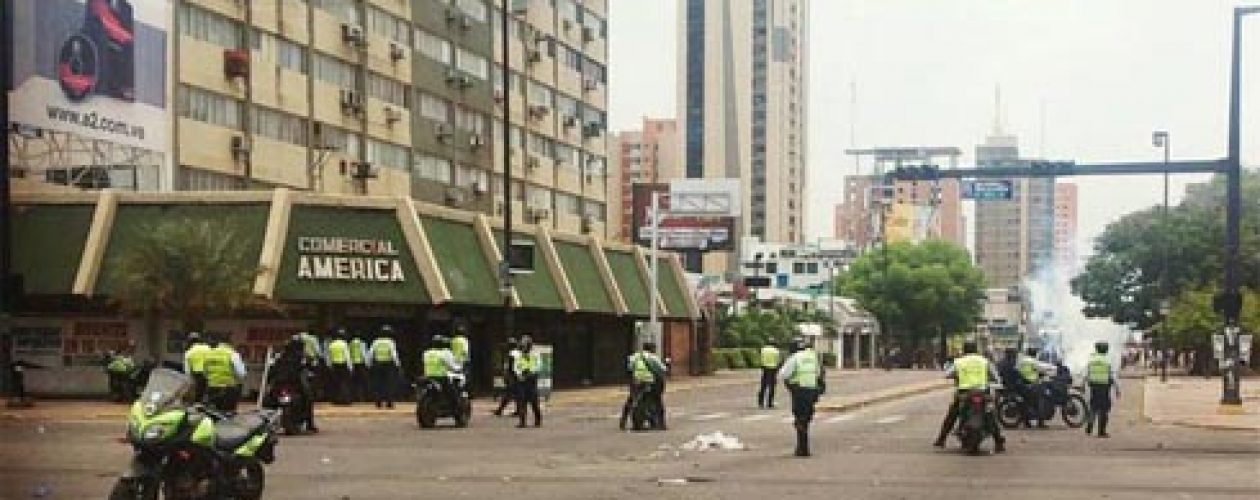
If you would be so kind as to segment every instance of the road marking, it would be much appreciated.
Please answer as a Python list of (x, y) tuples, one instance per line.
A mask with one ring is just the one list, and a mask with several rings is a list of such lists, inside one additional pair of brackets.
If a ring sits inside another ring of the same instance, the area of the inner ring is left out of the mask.
[(754, 422), (761, 421), (769, 419), (774, 416), (770, 414), (761, 413), (763, 414), (755, 414), (746, 416), (742, 418), (743, 421), (748, 422)]
[(718, 413), (712, 413), (693, 416), (691, 419), (693, 421), (706, 421), (719, 419), (724, 418), (730, 416), (729, 413), (720, 412)]
[(856, 418), (856, 414), (842, 414), (844, 415), (835, 416), (825, 420), (825, 424), (834, 424), (848, 421), (852, 420)]
[(895, 423), (900, 422), (906, 419), (905, 415), (891, 415), (893, 416), (884, 417), (876, 421), (876, 423), (881, 424), (891, 424)]
[(787, 417), (782, 417), (780, 420), (781, 423), (794, 423), (795, 421), (795, 417), (791, 416), (785, 416)]

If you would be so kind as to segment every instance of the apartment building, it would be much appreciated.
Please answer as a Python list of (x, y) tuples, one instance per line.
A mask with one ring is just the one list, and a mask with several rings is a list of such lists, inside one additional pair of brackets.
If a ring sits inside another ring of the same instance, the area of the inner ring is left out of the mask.
[(610, 184), (617, 188), (610, 191), (610, 237), (622, 241), (630, 241), (632, 234), (633, 197), (632, 193), (634, 184), (667, 183), (671, 180), (683, 177), (677, 154), (678, 136), (677, 121), (670, 119), (653, 119), (644, 117), (641, 129), (620, 132), (613, 136), (610, 156), (615, 166)]
[(1054, 211), (1054, 260), (1057, 270), (1065, 274), (1069, 279), (1075, 276), (1080, 267), (1077, 238), (1078, 218), (1078, 189), (1076, 183), (1064, 182), (1058, 182), (1055, 186)]
[[(1020, 285), (1024, 280), (1052, 264), (1055, 255), (1056, 185), (1053, 178), (1012, 178), (1012, 197), (1008, 200), (976, 200), (975, 246), (977, 263), (984, 271), (990, 287), (1003, 288)], [(1016, 166), (1028, 166), (1028, 160), (1020, 159), (1017, 138), (997, 131), (975, 150), (978, 168)]]
[(966, 248), (966, 226), (962, 211), (960, 184), (955, 178), (938, 181), (896, 181), (891, 190), (883, 191), (883, 180), (879, 175), (847, 176), (844, 182), (843, 201), (835, 206), (834, 233), (836, 239), (849, 242), (859, 249), (869, 248), (878, 241), (880, 232), (878, 210), (883, 205), (890, 220), (899, 215), (909, 215), (917, 220), (909, 221), (907, 227), (900, 231), (886, 227), (890, 235), (896, 234), (893, 240), (942, 239)]
[[(508, 90), (503, 88), (500, 2), (484, 0), (176, 0), (162, 8), (171, 23), (168, 39), (170, 100), (168, 177), (163, 188), (182, 190), (225, 190), (285, 188), (346, 195), (402, 195), (455, 208), (501, 214), (504, 207), (502, 157), (509, 153), (513, 167), (512, 203), (517, 221), (603, 236), (606, 217), (607, 0), (514, 0), (510, 2)], [(511, 145), (506, 148), (501, 126), (508, 107)], [(138, 11), (163, 2), (133, 2)]]

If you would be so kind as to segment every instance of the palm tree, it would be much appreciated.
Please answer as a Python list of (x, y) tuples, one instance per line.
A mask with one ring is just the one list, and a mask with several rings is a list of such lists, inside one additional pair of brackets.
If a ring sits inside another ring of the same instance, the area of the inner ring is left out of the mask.
[(114, 262), (111, 270), (116, 283), (114, 298), (124, 310), (141, 315), (145, 320), (145, 344), (151, 357), (158, 363), (164, 351), (165, 340), (159, 321), (163, 318), (176, 318), (185, 331), (200, 330), (209, 315), (228, 315), (253, 301), (252, 283), (259, 270), (256, 255), (250, 255), (249, 245), (243, 244), (232, 224), (222, 220), (184, 219), (159, 221), (137, 234), (135, 242)]

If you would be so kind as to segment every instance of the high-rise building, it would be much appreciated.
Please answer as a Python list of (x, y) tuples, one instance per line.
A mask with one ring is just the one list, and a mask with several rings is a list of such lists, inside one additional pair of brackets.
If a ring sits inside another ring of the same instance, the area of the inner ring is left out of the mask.
[(1078, 214), (1077, 216), (1078, 196), (1077, 184), (1068, 182), (1060, 182), (1055, 185), (1054, 214), (1054, 259), (1057, 270), (1063, 273), (1069, 278), (1074, 277), (1079, 268), (1077, 242)]
[[(1052, 262), (1055, 246), (1055, 181), (1051, 178), (1021, 178), (1008, 180), (1012, 183), (1012, 198), (1008, 200), (976, 200), (975, 250), (977, 263), (982, 268), (991, 287), (1000, 288), (1017, 285)], [(1010, 166), (1027, 166), (1028, 161), (1019, 158), (1018, 140), (1015, 136), (1003, 134), (999, 126), (985, 143), (976, 147), (976, 159), (978, 168)]]
[(610, 186), (616, 186), (615, 192), (610, 192), (609, 197), (610, 228), (608, 237), (624, 241), (631, 240), (632, 204), (632, 189), (634, 184), (651, 183), (664, 183), (681, 177), (681, 166), (678, 160), (678, 135), (676, 121), (671, 119), (652, 119), (644, 117), (641, 129), (621, 132), (614, 135), (610, 147), (610, 159), (615, 167), (611, 172)]
[[(499, 0), (325, 0), (248, 2), (213, 0), (175, 0), (169, 47), (170, 73), (136, 81), (169, 81), (173, 113), (162, 127), (170, 132), (170, 178), (162, 183), (179, 190), (226, 190), (284, 188), (342, 194), (399, 195), (468, 210), (502, 213), (502, 155), (511, 153), (514, 213), (518, 221), (603, 235), (606, 215), (607, 0), (513, 0), (510, 24), (510, 92), (503, 92)], [(504, 148), (501, 122), (506, 106), (511, 105), (511, 148)]]
[(871, 247), (877, 240), (880, 233), (879, 220), (875, 215), (882, 202), (891, 201), (887, 208), (890, 222), (900, 215), (911, 218), (903, 230), (886, 227), (891, 240), (903, 240), (942, 239), (966, 248), (966, 238), (959, 181), (952, 179), (945, 179), (938, 182), (924, 181), (896, 181), (890, 193), (881, 193), (882, 177), (873, 175), (846, 176), (842, 203), (835, 207), (835, 237), (852, 244), (859, 249)]
[[(679, 111), (683, 173), (687, 178), (739, 178), (743, 207), (736, 232), (771, 242), (799, 242), (804, 239), (807, 147), (809, 0), (680, 0)], [(705, 258), (704, 270), (710, 273), (734, 270), (730, 254), (713, 254)]]

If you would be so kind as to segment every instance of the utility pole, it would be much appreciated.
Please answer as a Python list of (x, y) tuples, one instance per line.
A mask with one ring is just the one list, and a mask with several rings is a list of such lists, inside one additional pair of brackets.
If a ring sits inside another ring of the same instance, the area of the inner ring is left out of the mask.
[(502, 124), (503, 150), (502, 160), (503, 174), (503, 211), (504, 217), (503, 244), (499, 269), (501, 290), (504, 302), (503, 306), (505, 337), (510, 339), (514, 334), (513, 282), (511, 269), (512, 227), (513, 221), (512, 198), (511, 127), (510, 68), (510, 34), (509, 25), (512, 12), (510, 6), (511, 0), (503, 0), (501, 4), (501, 74), (503, 115)]
[(9, 139), (12, 129), (9, 116), (9, 93), (13, 86), (12, 79), (13, 40), (12, 31), (12, 2), (0, 1), (0, 88), (5, 93), (0, 102), (0, 129), (4, 136), (0, 143), (0, 393), (8, 393), (10, 381), (11, 345), (10, 319), (15, 309), (16, 295), (19, 291), (13, 280), (11, 251), (12, 245), (12, 219), (10, 181), (11, 173)]

